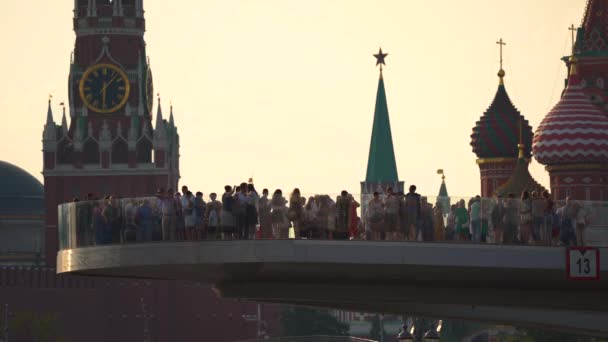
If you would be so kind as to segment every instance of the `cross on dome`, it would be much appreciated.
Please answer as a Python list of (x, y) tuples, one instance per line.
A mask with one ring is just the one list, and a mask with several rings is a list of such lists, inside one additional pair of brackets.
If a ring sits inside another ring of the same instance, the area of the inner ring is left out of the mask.
[(503, 68), (503, 46), (506, 46), (506, 44), (501, 37), (500, 40), (496, 42), (500, 47), (500, 69), (498, 73), (498, 75), (500, 79), (500, 84), (503, 84), (503, 79), (506, 73), (505, 72)]

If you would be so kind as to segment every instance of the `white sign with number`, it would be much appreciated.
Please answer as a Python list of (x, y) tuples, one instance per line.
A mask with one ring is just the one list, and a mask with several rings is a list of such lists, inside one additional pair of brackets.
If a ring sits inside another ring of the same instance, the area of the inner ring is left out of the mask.
[(567, 275), (569, 279), (578, 280), (598, 280), (600, 267), (599, 262), (599, 249), (594, 248), (576, 247), (572, 247), (567, 250)]

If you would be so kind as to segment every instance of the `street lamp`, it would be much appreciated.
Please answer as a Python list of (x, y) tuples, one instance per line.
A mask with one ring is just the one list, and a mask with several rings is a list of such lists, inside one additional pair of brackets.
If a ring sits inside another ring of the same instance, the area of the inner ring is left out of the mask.
[(428, 331), (425, 334), (423, 338), (424, 341), (432, 342), (439, 341), (440, 339), (440, 332), (442, 328), (442, 320), (438, 320), (436, 327), (432, 328)]
[(400, 342), (412, 342), (414, 341), (414, 337), (407, 329), (403, 329), (403, 327), (397, 337), (397, 341)]
[(433, 342), (438, 341), (440, 340), (440, 336), (438, 332), (434, 329), (430, 329), (432, 330), (427, 331), (424, 336), (423, 339), (425, 342)]

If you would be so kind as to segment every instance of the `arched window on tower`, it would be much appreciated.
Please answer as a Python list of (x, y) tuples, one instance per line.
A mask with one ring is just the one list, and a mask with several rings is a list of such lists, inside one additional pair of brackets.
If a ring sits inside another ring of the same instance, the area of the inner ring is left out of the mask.
[(151, 163), (152, 161), (152, 143), (147, 139), (145, 138), (141, 138), (136, 147), (137, 163)]
[(83, 163), (86, 164), (92, 165), (96, 164), (99, 165), (100, 159), (99, 147), (96, 141), (90, 138), (84, 143), (83, 150)]
[(128, 162), (128, 146), (125, 140), (123, 139), (117, 139), (112, 146), (112, 152), (111, 156), (112, 164), (127, 164)]
[(57, 160), (58, 164), (72, 164), (73, 162), (73, 151), (74, 147), (72, 141), (66, 138), (64, 138), (59, 142), (57, 152)]

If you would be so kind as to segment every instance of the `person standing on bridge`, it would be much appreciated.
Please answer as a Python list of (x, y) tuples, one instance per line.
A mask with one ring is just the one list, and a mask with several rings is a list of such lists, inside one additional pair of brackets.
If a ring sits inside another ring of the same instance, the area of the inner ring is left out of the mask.
[(399, 220), (399, 211), (400, 203), (399, 199), (393, 191), (392, 187), (388, 187), (386, 193), (385, 200), (384, 198), (385, 216), (384, 221), (386, 233), (386, 240), (397, 240), (397, 234), (398, 234), (400, 225)]
[(416, 191), (416, 186), (412, 184), (409, 188), (409, 192), (405, 196), (405, 204), (406, 234), (409, 235), (409, 241), (416, 241), (419, 233), (420, 218), (421, 208), (421, 200), (420, 196)]
[(286, 199), (282, 196), (282, 190), (278, 189), (274, 192), (271, 202), (272, 218), (272, 225), (273, 235), (278, 239), (289, 239), (289, 230), (290, 224), (287, 215), (288, 210), (286, 205), (287, 203)]
[(205, 220), (206, 204), (203, 198), (203, 192), (197, 191), (194, 200), (195, 229), (195, 240), (205, 240), (207, 239), (205, 227)]
[(515, 198), (515, 196), (513, 193), (509, 193), (505, 205), (505, 210), (504, 231), (503, 242), (507, 244), (511, 244), (516, 243), (517, 239), (518, 227), (519, 215), (518, 202)]
[(577, 212), (577, 208), (575, 204), (568, 195), (565, 201), (565, 205), (558, 209), (558, 214), (560, 218), (560, 240), (563, 245), (576, 245), (576, 239), (575, 228)]
[(288, 217), (294, 227), (295, 239), (299, 239), (301, 237), (301, 233), (304, 217), (304, 206), (306, 202), (306, 198), (301, 196), (300, 190), (297, 188), (295, 188), (290, 195), (289, 204)]
[(273, 237), (272, 230), (272, 221), (270, 200), (268, 197), (269, 193), (269, 189), (263, 189), (262, 197), (260, 199), (258, 203), (259, 211), (259, 218), (261, 234), (261, 239), (270, 239)]
[(222, 225), (221, 222), (222, 202), (218, 201), (216, 193), (210, 193), (210, 200), (207, 204), (205, 210), (205, 220), (206, 230), (205, 235), (207, 239), (216, 240), (219, 236)]
[(350, 215), (351, 199), (347, 191), (343, 190), (336, 200), (336, 230), (334, 234), (334, 238), (340, 240), (348, 240), (349, 236), (349, 219)]
[(456, 228), (455, 230), (458, 241), (469, 241), (469, 231), (467, 225), (469, 220), (469, 216), (464, 199), (461, 199), (458, 204), (455, 215), (456, 217)]
[(548, 245), (552, 244), (553, 237), (554, 215), (554, 203), (548, 191), (546, 190), (542, 192), (543, 206), (543, 216), (544, 216), (542, 229), (541, 232), (541, 238), (544, 244)]
[(445, 226), (444, 222), (443, 211), (441, 202), (437, 201), (433, 209), (433, 229), (434, 241), (445, 241)]
[(319, 200), (317, 195), (316, 197), (310, 196), (305, 206), (304, 211), (304, 221), (303, 230), (301, 234), (308, 239), (319, 238), (319, 222), (318, 218), (319, 210), (318, 202)]
[(532, 238), (535, 244), (540, 244), (541, 240), (542, 240), (541, 235), (541, 231), (543, 224), (544, 216), (543, 212), (544, 202), (538, 191), (534, 191), (531, 193), (532, 203)]
[(254, 239), (256, 235), (256, 226), (258, 225), (259, 217), (259, 202), (260, 198), (257, 192), (253, 183), (249, 183), (247, 186), (247, 196), (246, 215), (247, 227), (248, 236), (244, 237), (247, 239)]
[(531, 230), (533, 218), (532, 213), (532, 201), (530, 195), (528, 191), (523, 191), (522, 193), (520, 205), (520, 231), (521, 243), (525, 245), (530, 243)]
[(470, 233), (474, 242), (479, 244), (481, 241), (482, 230), (481, 223), (481, 200), (480, 196), (476, 196), (471, 200), (470, 205)]
[(577, 208), (576, 219), (576, 235), (577, 245), (582, 246), (586, 246), (585, 235), (585, 230), (587, 222), (587, 211), (584, 206), (580, 202), (576, 202), (575, 207)]
[(505, 209), (503, 199), (500, 194), (496, 199), (496, 203), (495, 203), (491, 213), (491, 221), (493, 229), (494, 235), (494, 243), (498, 244), (502, 244), (503, 240), (504, 233), (505, 217)]
[(233, 237), (235, 226), (235, 221), (233, 213), (234, 201), (233, 195), (235, 189), (227, 184), (224, 188), (226, 190), (222, 196), (222, 213), (221, 218), (222, 230), (221, 234), (223, 239), (231, 240)]
[(366, 215), (366, 219), (372, 233), (372, 240), (381, 240), (383, 231), (384, 222), (384, 205), (382, 201), (378, 192), (374, 192), (373, 197), (368, 204)]
[(350, 210), (349, 215), (349, 239), (351, 240), (358, 239), (360, 233), (359, 230), (361, 223), (361, 221), (357, 214), (357, 209), (361, 205), (353, 198), (352, 194), (348, 194), (349, 198), (350, 205), (349, 210)]
[(456, 223), (456, 213), (457, 205), (453, 203), (450, 207), (450, 210), (448, 214), (445, 234), (445, 238), (448, 242), (449, 241), (457, 240), (456, 231), (455, 233)]

